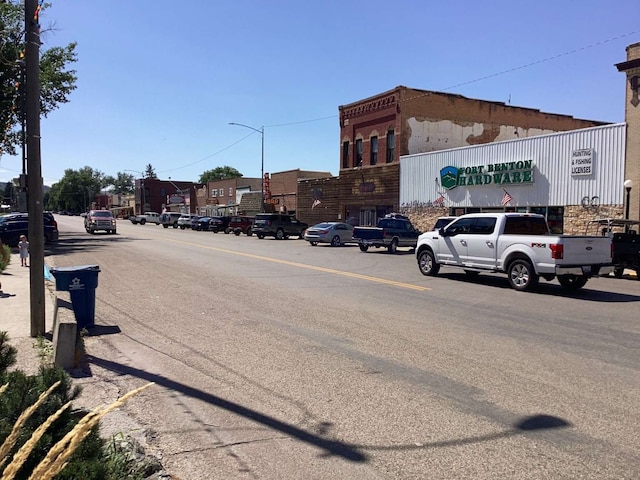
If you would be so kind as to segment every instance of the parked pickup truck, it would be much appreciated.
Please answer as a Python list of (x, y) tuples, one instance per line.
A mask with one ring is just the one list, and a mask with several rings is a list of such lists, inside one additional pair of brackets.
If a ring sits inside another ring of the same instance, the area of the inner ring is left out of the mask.
[(613, 272), (611, 241), (610, 237), (551, 235), (543, 215), (519, 213), (481, 213), (463, 215), (439, 230), (425, 233), (420, 236), (416, 249), (416, 257), (421, 274), (435, 276), (443, 265), (463, 268), (468, 275), (476, 275), (481, 272), (503, 272), (507, 274), (511, 287), (520, 291), (533, 289), (541, 277), (549, 281), (556, 277), (563, 288), (575, 290), (583, 287), (591, 276), (603, 275)]
[(600, 234), (612, 238), (614, 274), (618, 279), (622, 277), (625, 269), (635, 270), (636, 274), (636, 278), (640, 280), (640, 221), (627, 219), (602, 218), (593, 220), (588, 223), (585, 234)]
[(420, 232), (413, 227), (408, 217), (398, 214), (389, 214), (379, 220), (376, 227), (354, 227), (352, 241), (358, 244), (361, 251), (366, 252), (371, 246), (379, 248), (382, 247), (387, 248), (389, 253), (395, 253), (398, 247), (408, 247), (415, 248), (417, 243)]
[(159, 225), (161, 222), (160, 214), (155, 212), (146, 212), (143, 214), (135, 215), (128, 218), (134, 224), (138, 224), (143, 225), (146, 223), (153, 223)]

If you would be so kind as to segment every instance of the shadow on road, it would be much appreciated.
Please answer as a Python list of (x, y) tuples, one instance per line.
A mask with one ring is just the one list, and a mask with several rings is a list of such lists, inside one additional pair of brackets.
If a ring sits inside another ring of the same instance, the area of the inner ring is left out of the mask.
[[(327, 439), (238, 404), (209, 393), (188, 386), (157, 374), (152, 374), (136, 368), (99, 357), (89, 356), (88, 362), (116, 373), (130, 375), (159, 385), (226, 410), (300, 440), (315, 446), (325, 451), (327, 455), (338, 456), (353, 462), (366, 462), (369, 458), (360, 450), (383, 451), (397, 451), (436, 448), (465, 445), (495, 440), (534, 431), (570, 427), (570, 423), (558, 417), (542, 414), (522, 418), (511, 427), (502, 432), (482, 436), (478, 436), (428, 443), (413, 443), (405, 445), (387, 445), (383, 446), (369, 445), (354, 445)], [(317, 433), (323, 433), (322, 429)]]
[[(640, 301), (640, 295), (635, 295), (605, 291), (594, 290), (589, 288), (589, 283), (584, 287), (574, 291), (566, 289), (557, 283), (557, 280), (549, 281), (540, 278), (540, 282), (532, 292), (537, 294), (548, 295), (566, 298), (574, 298), (589, 301), (609, 303), (617, 303), (636, 302)], [(505, 275), (501, 274), (481, 274), (473, 276), (458, 272), (443, 272), (441, 271), (438, 276), (452, 280), (467, 283), (471, 283), (479, 285), (485, 285), (495, 288), (500, 288), (511, 290), (516, 294), (520, 293), (511, 288)], [(621, 281), (618, 279), (612, 279), (612, 280)]]
[(159, 375), (149, 373), (139, 369), (94, 356), (88, 356), (88, 362), (117, 373), (131, 375), (162, 386), (224, 409), (305, 442), (314, 445), (332, 455), (338, 456), (353, 462), (366, 462), (367, 457), (348, 445), (338, 441), (334, 441), (323, 438), (271, 417), (220, 397), (188, 386)]

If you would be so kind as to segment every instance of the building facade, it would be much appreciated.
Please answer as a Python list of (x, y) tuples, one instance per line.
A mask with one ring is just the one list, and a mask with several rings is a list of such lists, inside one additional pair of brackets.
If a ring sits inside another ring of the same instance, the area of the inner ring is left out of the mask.
[(308, 199), (315, 199), (330, 183), (323, 181), (304, 182), (300, 187), (299, 195), (306, 200), (299, 208), (299, 217), (310, 223), (314, 221), (344, 219), (356, 225), (374, 225), (382, 215), (399, 210), (399, 164), (401, 156), (528, 137), (603, 125), (604, 122), (576, 119), (570, 116), (542, 112), (534, 109), (510, 106), (503, 103), (471, 99), (457, 95), (398, 86), (394, 89), (357, 102), (339, 107), (340, 135), (340, 172), (336, 181), (339, 185), (336, 190), (340, 196), (323, 210), (311, 209)]
[(135, 180), (135, 213), (139, 214), (149, 211), (160, 213), (164, 211), (168, 211), (184, 213), (195, 213), (196, 209), (196, 192), (202, 185), (186, 181), (181, 181), (163, 180), (155, 178), (143, 178)]
[(640, 42), (627, 46), (627, 60), (616, 65), (617, 69), (626, 75), (625, 118), (627, 125), (627, 134), (626, 157), (625, 180), (631, 180), (632, 184), (629, 194), (629, 217), (636, 220), (640, 220)]

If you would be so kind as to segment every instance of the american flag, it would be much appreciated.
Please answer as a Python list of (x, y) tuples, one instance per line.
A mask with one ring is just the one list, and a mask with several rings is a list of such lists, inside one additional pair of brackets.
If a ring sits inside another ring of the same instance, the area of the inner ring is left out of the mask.
[(441, 193), (440, 196), (433, 201), (432, 204), (435, 206), (441, 206), (444, 204), (445, 198)]
[(506, 206), (507, 205), (513, 200), (513, 197), (505, 190), (504, 189), (504, 194), (501, 202), (502, 206)]
[(315, 199), (312, 204), (311, 208), (313, 209), (317, 206), (321, 204), (321, 201), (319, 199)]

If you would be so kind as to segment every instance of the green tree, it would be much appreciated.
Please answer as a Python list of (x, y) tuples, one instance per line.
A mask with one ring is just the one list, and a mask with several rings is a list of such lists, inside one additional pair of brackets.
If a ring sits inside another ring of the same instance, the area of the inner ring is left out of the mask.
[(210, 181), (214, 181), (218, 180), (238, 178), (244, 176), (238, 170), (232, 167), (228, 166), (223, 166), (208, 170), (202, 173), (199, 178), (199, 183), (205, 184)]
[(100, 192), (102, 188), (110, 184), (107, 176), (103, 173), (88, 166), (86, 166), (78, 170), (66, 169), (63, 177), (60, 181), (53, 184), (49, 193), (47, 208), (54, 210), (65, 210), (77, 212), (85, 211), (90, 207), (96, 195)]
[(158, 178), (156, 173), (152, 165), (150, 164), (148, 164), (145, 168), (144, 178), (156, 179)]
[(105, 185), (112, 185), (112, 193), (117, 194), (133, 194), (135, 189), (134, 176), (125, 172), (117, 172), (116, 177), (110, 176), (106, 176), (104, 180)]
[[(22, 143), (21, 123), (22, 119), (24, 59), (22, 55), (24, 48), (24, 2), (6, 1), (0, 1), (0, 73), (0, 152), (16, 155), (16, 149)], [(77, 61), (76, 43), (71, 43), (64, 47), (55, 47), (41, 51), (40, 62), (40, 103), (41, 115), (45, 117), (60, 105), (69, 101), (69, 95), (76, 87), (76, 71), (67, 67)]]

